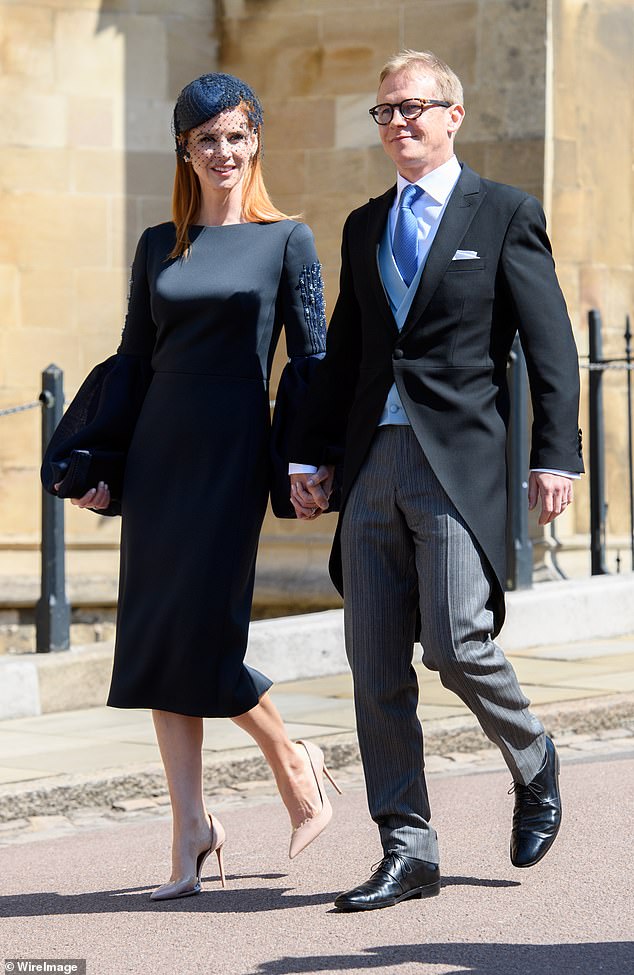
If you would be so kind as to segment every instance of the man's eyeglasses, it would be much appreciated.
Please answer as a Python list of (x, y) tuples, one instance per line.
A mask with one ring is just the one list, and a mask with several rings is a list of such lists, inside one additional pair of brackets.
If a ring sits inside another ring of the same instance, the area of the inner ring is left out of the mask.
[(451, 102), (434, 99), (427, 99), (411, 98), (403, 101), (399, 104), (394, 105), (387, 103), (380, 104), (369, 109), (369, 113), (378, 125), (387, 125), (393, 120), (394, 112), (397, 108), (403, 119), (408, 120), (418, 119), (426, 108), (431, 106), (450, 107)]

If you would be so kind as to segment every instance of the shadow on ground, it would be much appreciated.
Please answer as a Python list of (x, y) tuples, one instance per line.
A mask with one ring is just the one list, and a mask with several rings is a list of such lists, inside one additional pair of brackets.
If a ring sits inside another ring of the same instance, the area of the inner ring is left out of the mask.
[(505, 975), (524, 972), (539, 972), (545, 975), (622, 975), (634, 969), (634, 942), (607, 942), (578, 944), (497, 944), (447, 943), (391, 945), (368, 948), (358, 953), (321, 956), (289, 957), (260, 964), (250, 975), (304, 975), (308, 973), (342, 973), (376, 969), (397, 972), (400, 965), (438, 965), (437, 975)]

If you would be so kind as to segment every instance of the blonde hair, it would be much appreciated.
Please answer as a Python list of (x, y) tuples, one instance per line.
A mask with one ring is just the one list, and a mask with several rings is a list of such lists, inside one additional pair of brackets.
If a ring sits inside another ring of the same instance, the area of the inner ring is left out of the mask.
[(379, 85), (390, 75), (403, 71), (409, 71), (424, 70), (433, 75), (437, 84), (437, 93), (442, 100), (449, 101), (453, 104), (463, 104), (463, 87), (457, 75), (447, 64), (430, 51), (417, 51), (410, 49), (405, 49), (390, 57), (385, 63), (380, 74)]
[[(189, 229), (196, 221), (201, 205), (201, 192), (199, 180), (192, 166), (186, 162), (181, 152), (176, 153), (176, 167), (172, 198), (172, 218), (176, 232), (176, 242), (167, 259), (187, 256), (190, 246)], [(289, 218), (273, 204), (265, 187), (262, 170), (260, 128), (255, 129), (249, 124), (257, 139), (257, 149), (251, 160), (242, 188), (242, 214), (246, 222), (271, 223)], [(179, 136), (179, 142), (185, 147), (189, 133), (187, 130)], [(242, 103), (236, 107), (245, 110), (246, 104)]]

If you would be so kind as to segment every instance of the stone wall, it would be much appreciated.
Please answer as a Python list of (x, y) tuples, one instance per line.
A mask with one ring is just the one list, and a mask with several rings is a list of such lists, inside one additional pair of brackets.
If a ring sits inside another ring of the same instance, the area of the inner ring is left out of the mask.
[[(0, 110), (3, 120), (0, 136), (0, 407), (36, 399), (41, 370), (53, 361), (64, 369), (67, 393), (71, 396), (90, 367), (115, 351), (123, 324), (130, 264), (136, 240), (145, 225), (169, 218), (173, 159), (170, 118), (177, 92), (192, 76), (217, 67), (216, 10), (215, 0), (185, 0), (177, 5), (161, 0), (46, 0), (16, 3), (0, 1)], [(0, 546), (33, 546), (38, 540), (40, 496), (38, 476), (39, 417), (35, 411), (0, 419)], [(95, 518), (67, 507), (67, 536), (71, 544), (117, 544), (118, 520)]]
[[(313, 228), (324, 269), (328, 307), (336, 299), (340, 233), (347, 212), (384, 189), (394, 177), (366, 108), (374, 103), (378, 70), (387, 56), (403, 46), (434, 49), (455, 68), (464, 82), (467, 118), (458, 138), (458, 155), (484, 175), (524, 187), (546, 201), (561, 277), (584, 351), (583, 315), (588, 305), (599, 302), (614, 325), (631, 300), (631, 245), (624, 216), (630, 201), (632, 8), (627, 2), (556, 0), (187, 0), (175, 5), (159, 0), (39, 0), (21, 4), (0, 0), (0, 101), (5, 122), (0, 133), (0, 406), (35, 399), (41, 369), (53, 360), (63, 367), (71, 396), (92, 364), (110, 354), (117, 344), (124, 316), (129, 267), (137, 237), (146, 225), (168, 218), (173, 164), (170, 118), (174, 99), (184, 83), (203, 71), (222, 69), (242, 75), (256, 88), (265, 106), (265, 174), (276, 203), (290, 213), (300, 213)], [(38, 418), (35, 411), (0, 420), (0, 547), (38, 546)], [(276, 566), (284, 564), (319, 591), (332, 518), (307, 527), (268, 518), (265, 524), (261, 579), (279, 589)], [(67, 536), (72, 546), (117, 546), (117, 524), (68, 508)], [(583, 505), (567, 515), (569, 531), (588, 531)], [(624, 206), (616, 205), (610, 190), (617, 184)], [(597, 213), (610, 215), (597, 232)], [(553, 42), (547, 46), (551, 7)]]
[[(601, 310), (604, 323), (604, 355), (618, 357), (624, 354), (625, 315), (634, 313), (634, 237), (631, 229), (634, 198), (634, 5), (628, 0), (553, 0), (552, 41), (552, 90), (549, 94), (552, 110), (551, 155), (548, 170), (551, 232), (560, 280), (567, 299), (581, 355), (588, 355), (587, 313), (592, 307)], [(629, 532), (627, 467), (626, 389), (625, 372), (607, 372), (604, 379), (608, 452), (606, 462), (608, 499), (608, 531), (616, 544)], [(588, 481), (585, 477), (579, 487), (577, 505), (561, 522), (579, 534), (589, 531)], [(582, 424), (587, 430), (587, 402), (588, 370), (582, 370)]]

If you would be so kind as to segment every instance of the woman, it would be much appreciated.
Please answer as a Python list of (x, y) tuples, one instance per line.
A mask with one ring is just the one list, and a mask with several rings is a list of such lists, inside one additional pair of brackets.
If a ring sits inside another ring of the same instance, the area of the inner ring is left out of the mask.
[[(269, 477), (269, 373), (282, 324), (292, 369), (325, 351), (325, 327), (320, 269), (310, 229), (278, 212), (266, 194), (261, 171), (261, 107), (250, 87), (232, 75), (210, 74), (197, 79), (181, 91), (174, 112), (176, 163), (172, 222), (146, 229), (140, 239), (133, 265), (128, 313), (118, 354), (106, 362), (87, 393), (78, 393), (84, 434), (96, 431), (100, 447), (118, 438), (110, 430), (131, 430), (121, 502), (122, 532), (118, 629), (109, 706), (151, 709), (170, 794), (173, 816), (172, 877), (151, 895), (156, 901), (199, 893), (203, 862), (212, 851), (217, 853), (223, 887), (222, 851), (225, 834), (217, 818), (207, 814), (202, 793), (202, 717), (229, 716), (255, 739), (271, 768), (293, 827), (289, 855), (293, 858), (326, 827), (332, 812), (323, 788), (323, 754), (313, 743), (292, 743), (267, 692), (272, 682), (243, 663), (250, 615), (257, 543), (267, 501)], [(76, 505), (110, 513), (117, 510), (117, 500), (104, 479), (74, 499)], [(46, 457), (60, 456), (60, 435), (66, 449), (76, 446), (71, 418), (60, 426)], [(51, 471), (60, 496), (68, 496), (66, 464), (45, 463), (43, 478)]]

